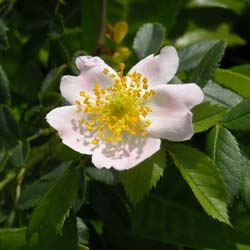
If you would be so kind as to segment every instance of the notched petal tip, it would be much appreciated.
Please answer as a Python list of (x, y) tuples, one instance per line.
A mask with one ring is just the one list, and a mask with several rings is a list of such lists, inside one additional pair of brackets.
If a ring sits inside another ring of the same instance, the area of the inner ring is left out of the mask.
[(103, 63), (104, 65), (104, 61), (99, 57), (85, 56), (79, 56), (81, 57), (77, 57), (75, 62), (77, 67), (80, 71), (84, 71), (89, 68), (91, 68), (102, 65)]
[(138, 72), (140, 73), (147, 78), (148, 78), (148, 83), (150, 88), (156, 87), (156, 86), (165, 84), (171, 80), (174, 76), (178, 68), (179, 64), (179, 60), (177, 52), (175, 48), (171, 46), (165, 46), (167, 47), (163, 47), (158, 55), (150, 55), (138, 62), (129, 72), (129, 73)]

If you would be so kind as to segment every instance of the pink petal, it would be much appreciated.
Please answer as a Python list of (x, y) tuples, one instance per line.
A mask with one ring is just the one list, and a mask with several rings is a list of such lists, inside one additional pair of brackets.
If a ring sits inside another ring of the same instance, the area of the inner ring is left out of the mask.
[(69, 103), (74, 104), (75, 100), (79, 99), (80, 91), (84, 91), (89, 95), (93, 94), (93, 88), (95, 83), (99, 82), (101, 87), (106, 87), (113, 83), (113, 78), (103, 73), (104, 68), (109, 69), (109, 74), (114, 74), (117, 78), (117, 73), (102, 60), (102, 59), (98, 57), (84, 56), (76, 58), (76, 64), (80, 72), (80, 76), (64, 76), (61, 81), (60, 87), (61, 93), (64, 97)]
[(109, 168), (113, 167), (117, 170), (123, 170), (132, 168), (151, 156), (160, 149), (160, 143), (161, 143), (160, 139), (152, 137), (148, 137), (134, 136), (130, 135), (125, 142), (115, 146), (111, 146), (108, 144), (102, 146), (95, 150), (92, 157), (92, 161), (94, 165), (98, 168)]
[(51, 126), (57, 130), (61, 139), (64, 144), (68, 146), (74, 150), (84, 154), (92, 154), (95, 147), (91, 142), (94, 137), (94, 135), (85, 130), (79, 121), (83, 117), (83, 113), (76, 113), (77, 106), (65, 106), (63, 107), (56, 108), (49, 112), (46, 117), (47, 121)]
[(148, 83), (151, 88), (156, 86), (159, 85), (165, 84), (174, 77), (175, 74), (178, 68), (179, 60), (177, 52), (174, 47), (169, 46), (165, 46), (167, 47), (162, 48), (159, 55), (153, 56), (155, 55), (150, 55), (139, 62), (128, 72), (130, 73), (137, 72), (142, 74), (143, 76), (148, 78)]
[(146, 103), (152, 108), (153, 112), (149, 113), (147, 118), (151, 120), (152, 122), (148, 129), (149, 134), (158, 137), (173, 141), (182, 141), (190, 139), (193, 135), (192, 120), (192, 113), (189, 111), (192, 107), (202, 102), (204, 97), (203, 93), (199, 87), (195, 84), (182, 84), (178, 85), (165, 85), (159, 86), (155, 88), (156, 94)]

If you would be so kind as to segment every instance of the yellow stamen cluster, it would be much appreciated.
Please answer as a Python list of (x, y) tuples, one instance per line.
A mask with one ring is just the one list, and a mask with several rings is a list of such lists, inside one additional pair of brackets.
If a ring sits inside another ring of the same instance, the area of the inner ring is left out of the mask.
[(105, 68), (102, 72), (114, 80), (112, 85), (106, 88), (101, 88), (99, 83), (95, 83), (93, 89), (94, 96), (89, 96), (83, 91), (80, 92), (80, 97), (84, 97), (82, 101), (78, 100), (74, 101), (78, 107), (76, 112), (83, 112), (91, 117), (86, 122), (83, 118), (78, 122), (85, 125), (86, 129), (96, 134), (96, 136), (91, 143), (96, 146), (101, 138), (111, 143), (120, 142), (123, 140), (122, 135), (125, 133), (129, 133), (133, 135), (139, 134), (143, 137), (147, 135), (146, 129), (150, 126), (151, 121), (146, 119), (147, 114), (152, 111), (151, 106), (143, 105), (151, 96), (155, 94), (154, 90), (148, 90), (148, 80), (139, 73), (135, 72), (132, 74), (127, 74), (127, 77), (123, 76), (123, 71), (126, 65), (122, 63), (119, 66), (120, 70), (117, 78), (114, 74), (110, 74), (109, 70)]

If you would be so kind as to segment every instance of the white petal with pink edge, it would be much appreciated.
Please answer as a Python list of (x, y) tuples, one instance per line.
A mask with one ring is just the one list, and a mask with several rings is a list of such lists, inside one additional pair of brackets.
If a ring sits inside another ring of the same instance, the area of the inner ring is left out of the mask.
[(73, 149), (83, 154), (92, 154), (96, 147), (96, 146), (91, 143), (95, 136), (83, 127), (80, 123), (80, 119), (83, 118), (83, 113), (76, 113), (77, 106), (65, 106), (54, 109), (47, 114), (46, 118), (49, 124), (58, 131), (60, 137), (63, 143)]
[(117, 170), (124, 170), (129, 169), (137, 165), (146, 159), (151, 156), (159, 150), (161, 142), (160, 139), (152, 137), (128, 136), (123, 142), (116, 145), (110, 145), (104, 144), (100, 147), (95, 150), (92, 157), (92, 161), (94, 165), (98, 168), (110, 168), (112, 167)]
[(192, 113), (189, 111), (192, 107), (202, 102), (204, 97), (204, 96), (201, 90), (197, 85), (193, 84), (183, 84), (181, 85), (165, 85), (159, 86), (155, 88), (156, 94), (148, 100), (147, 104), (152, 108), (152, 112), (148, 114), (148, 117), (152, 122), (148, 129), (149, 134), (154, 136), (173, 141), (182, 141), (190, 139), (193, 135), (192, 118)]
[[(80, 72), (80, 76), (65, 76), (61, 79), (60, 90), (62, 95), (69, 103), (74, 104), (75, 100), (79, 99), (80, 91), (85, 91), (87, 94), (92, 95), (93, 89), (95, 83), (99, 83), (101, 87), (107, 87), (113, 83), (113, 79), (109, 76), (113, 74), (117, 78), (117, 73), (101, 59), (98, 57), (84, 56), (76, 58), (76, 64)], [(104, 74), (103, 72), (104, 68), (108, 70), (108, 74)]]
[(132, 73), (136, 71), (137, 73), (141, 73), (144, 78), (145, 76), (148, 80), (149, 87), (152, 88), (159, 85), (165, 84), (173, 78), (178, 68), (179, 62), (179, 60), (177, 52), (175, 48), (170, 46), (165, 46), (167, 47), (162, 48), (159, 55), (153, 56), (155, 55), (150, 55), (139, 62), (128, 72)]

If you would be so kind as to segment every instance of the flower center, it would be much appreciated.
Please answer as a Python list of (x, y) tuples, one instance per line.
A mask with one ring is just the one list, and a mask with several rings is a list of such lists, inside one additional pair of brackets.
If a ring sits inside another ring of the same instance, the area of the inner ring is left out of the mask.
[(80, 96), (83, 97), (83, 101), (77, 100), (75, 102), (78, 107), (76, 112), (82, 112), (88, 115), (80, 120), (80, 124), (84, 124), (86, 129), (94, 133), (96, 137), (91, 141), (94, 145), (98, 144), (100, 139), (103, 139), (111, 143), (120, 142), (123, 140), (123, 136), (127, 133), (134, 135), (140, 134), (143, 137), (147, 135), (146, 129), (151, 123), (150, 119), (146, 119), (148, 113), (152, 112), (152, 108), (144, 104), (151, 96), (155, 94), (154, 90), (148, 90), (147, 78), (142, 78), (142, 74), (135, 72), (124, 77), (123, 74), (124, 64), (120, 64), (121, 71), (118, 72), (118, 78), (113, 74), (109, 74), (108, 69), (104, 69), (103, 73), (108, 75), (114, 79), (113, 85), (106, 88), (101, 88), (99, 83), (95, 83), (93, 89), (93, 95), (88, 95), (83, 91), (80, 92)]

